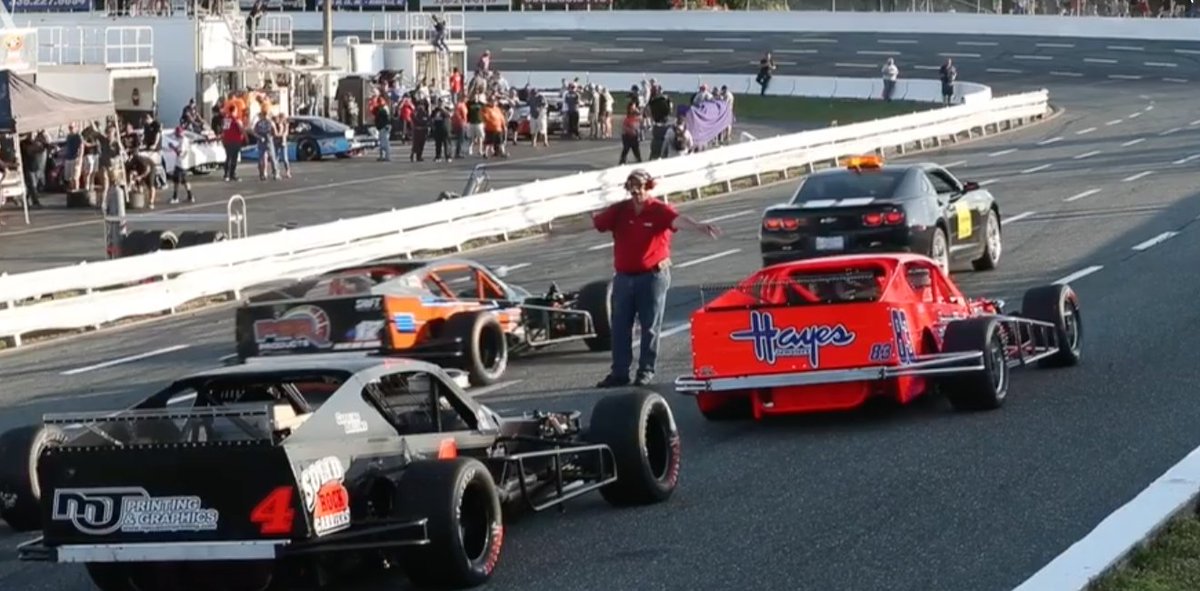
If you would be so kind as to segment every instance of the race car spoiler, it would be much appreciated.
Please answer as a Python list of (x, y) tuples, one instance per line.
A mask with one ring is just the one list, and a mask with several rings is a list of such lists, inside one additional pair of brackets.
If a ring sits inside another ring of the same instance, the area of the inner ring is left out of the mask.
[(422, 545), (430, 544), (427, 528), (428, 518), (412, 520), (381, 522), (373, 526), (349, 530), (306, 541), (296, 542), (289, 540), (243, 540), (188, 542), (168, 542), (46, 545), (42, 536), (21, 544), (17, 548), (19, 560), (27, 561), (67, 563), (114, 563), (196, 561), (246, 561), (269, 560), (319, 552)]

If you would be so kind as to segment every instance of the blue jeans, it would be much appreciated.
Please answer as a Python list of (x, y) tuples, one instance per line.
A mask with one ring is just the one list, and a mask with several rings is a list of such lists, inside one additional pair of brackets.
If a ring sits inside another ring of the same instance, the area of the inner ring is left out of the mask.
[(391, 137), (391, 126), (390, 125), (379, 128), (379, 159), (390, 160), (391, 156), (390, 135)]
[(611, 307), (612, 362), (611, 375), (618, 378), (628, 377), (632, 362), (632, 350), (633, 330), (635, 319), (641, 323), (640, 351), (638, 373), (654, 373), (656, 366), (659, 340), (670, 279), (669, 268), (657, 272), (632, 275), (617, 273), (613, 280)]

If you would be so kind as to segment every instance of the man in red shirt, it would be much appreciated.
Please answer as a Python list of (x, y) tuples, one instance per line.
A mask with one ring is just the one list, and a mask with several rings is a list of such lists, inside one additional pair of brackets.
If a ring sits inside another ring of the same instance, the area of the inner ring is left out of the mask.
[(639, 169), (631, 173), (624, 185), (631, 197), (593, 214), (593, 225), (597, 231), (613, 233), (614, 271), (611, 301), (612, 364), (610, 373), (597, 386), (603, 388), (624, 386), (630, 383), (629, 374), (632, 363), (632, 336), (635, 318), (641, 323), (640, 356), (634, 385), (646, 385), (652, 381), (656, 366), (659, 339), (670, 281), (670, 246), (672, 234), (682, 225), (716, 238), (721, 232), (715, 225), (698, 222), (689, 216), (681, 214), (672, 206), (651, 196), (654, 183), (648, 171)]

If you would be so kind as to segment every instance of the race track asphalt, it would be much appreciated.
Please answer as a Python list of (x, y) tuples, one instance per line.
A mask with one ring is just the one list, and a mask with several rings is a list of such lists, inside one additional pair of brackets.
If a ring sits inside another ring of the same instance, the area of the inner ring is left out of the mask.
[[(1004, 259), (996, 272), (955, 274), (967, 294), (1018, 300), (1024, 289), (1070, 277), (1082, 300), (1086, 342), (1084, 365), (1069, 370), (1028, 370), (1015, 374), (1007, 407), (991, 413), (956, 414), (937, 400), (890, 412), (825, 415), (755, 424), (707, 424), (688, 399), (669, 392), (670, 380), (689, 369), (688, 316), (699, 304), (698, 286), (733, 283), (758, 264), (755, 233), (761, 208), (789, 197), (794, 182), (684, 206), (685, 213), (719, 224), (727, 234), (716, 241), (683, 232), (676, 239), (672, 290), (660, 360), (659, 389), (672, 401), (684, 439), (683, 482), (675, 498), (662, 506), (616, 511), (594, 497), (572, 503), (564, 514), (536, 515), (513, 526), (492, 589), (562, 588), (581, 591), (719, 589), (986, 591), (1011, 589), (1088, 531), (1200, 442), (1194, 385), (1200, 377), (1190, 353), (1200, 347), (1200, 314), (1192, 303), (1200, 278), (1193, 270), (1200, 253), (1200, 201), (1192, 181), (1200, 159), (1200, 121), (1189, 86), (1149, 78), (1134, 82), (1091, 74), (1075, 79), (981, 80), (1006, 93), (1047, 84), (1064, 114), (1044, 125), (917, 157), (946, 164), (961, 177), (985, 183), (996, 195), (1006, 218)], [(226, 307), (24, 349), (0, 356), (4, 404), (0, 430), (29, 422), (48, 411), (109, 409), (130, 403), (182, 373), (212, 366), (232, 349), (232, 312)], [(606, 372), (607, 357), (573, 345), (513, 363), (505, 382), (480, 397), (502, 411), (555, 408), (588, 410), (601, 393), (588, 387)], [(531, 239), (472, 253), (486, 263), (510, 268), (509, 280), (538, 292), (554, 280), (566, 289), (609, 274), (610, 256), (603, 235), (587, 234)], [(0, 589), (80, 591), (88, 588), (82, 569), (19, 563), (11, 554), (0, 555)], [(346, 589), (395, 589), (385, 581), (367, 580)], [(0, 545), (11, 547), (26, 537), (0, 531)]]

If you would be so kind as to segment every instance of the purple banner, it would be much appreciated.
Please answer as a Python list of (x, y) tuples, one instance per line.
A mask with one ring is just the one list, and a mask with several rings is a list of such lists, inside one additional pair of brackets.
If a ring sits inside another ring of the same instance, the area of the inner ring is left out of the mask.
[(3, 0), (5, 8), (12, 13), (35, 13), (58, 12), (84, 12), (92, 9), (92, 0)]
[(714, 139), (734, 123), (733, 111), (728, 103), (722, 100), (709, 100), (689, 109), (686, 116), (686, 124), (696, 146), (702, 146)]

